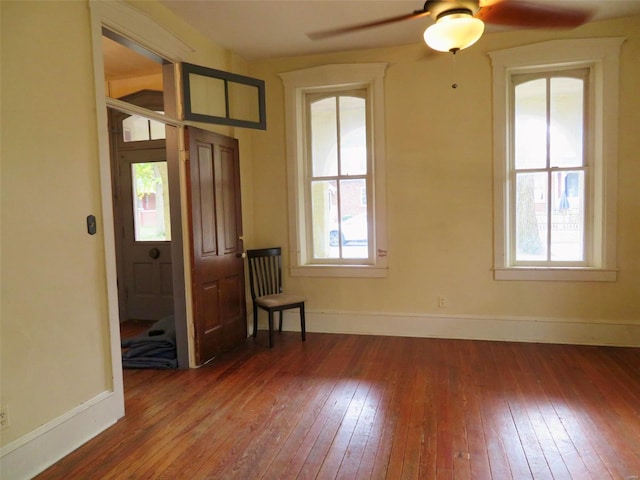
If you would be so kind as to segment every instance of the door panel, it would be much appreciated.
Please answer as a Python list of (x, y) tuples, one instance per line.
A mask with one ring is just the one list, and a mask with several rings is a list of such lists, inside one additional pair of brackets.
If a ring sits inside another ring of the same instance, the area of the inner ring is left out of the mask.
[[(236, 194), (240, 194), (233, 188), (223, 188), (221, 197), (222, 199), (222, 231), (225, 236), (224, 248), (226, 253), (235, 253), (237, 245), (236, 241), (242, 234), (238, 231), (236, 205)], [(220, 152), (220, 166), (222, 185), (231, 186), (235, 186), (240, 181), (235, 177), (239, 173), (235, 160), (235, 151), (221, 145)]]
[[(163, 191), (162, 185), (154, 185), (159, 180), (154, 175), (166, 170), (166, 152), (164, 148), (138, 149), (132, 150), (119, 150), (119, 195), (122, 223), (122, 242), (123, 274), (121, 279), (125, 288), (126, 318), (131, 319), (158, 320), (173, 313), (173, 298), (171, 248), (170, 237), (169, 225), (164, 226), (162, 219), (168, 216), (168, 188), (165, 182)], [(141, 183), (140, 175), (148, 176), (146, 182), (152, 185), (156, 193), (149, 194), (142, 193), (140, 184), (136, 190), (136, 183)], [(136, 169), (136, 165), (144, 167)]]
[(190, 208), (192, 227), (192, 270), (196, 356), (197, 363), (202, 364), (219, 353), (233, 348), (246, 339), (246, 313), (240, 191), (238, 144), (237, 140), (190, 127), (186, 130), (187, 142), (189, 146), (190, 194)]

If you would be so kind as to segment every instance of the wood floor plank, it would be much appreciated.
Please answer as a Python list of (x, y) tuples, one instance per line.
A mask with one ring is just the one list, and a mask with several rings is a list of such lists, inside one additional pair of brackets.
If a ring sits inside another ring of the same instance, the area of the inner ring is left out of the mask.
[[(312, 399), (317, 393), (317, 383), (314, 378), (318, 371), (323, 358), (331, 353), (331, 345), (327, 344), (324, 350), (317, 349), (311, 352), (300, 361), (287, 363), (283, 369), (279, 370), (273, 386), (274, 390), (273, 399), (265, 413), (265, 417), (261, 421), (264, 427), (253, 433), (250, 440), (243, 448), (242, 456), (221, 473), (221, 478), (260, 478), (273, 462), (276, 455), (282, 451), (291, 431), (299, 421)], [(285, 456), (289, 452), (284, 451)]]
[[(280, 456), (267, 473), (266, 478), (302, 478), (306, 475), (311, 475), (314, 469), (319, 469), (321, 465), (319, 461), (317, 451), (312, 454), (314, 447), (320, 436), (327, 436), (329, 431), (325, 427), (332, 414), (339, 415), (344, 407), (344, 398), (352, 396), (356, 385), (348, 380), (350, 371), (353, 367), (354, 359), (362, 349), (362, 345), (358, 343), (356, 337), (346, 338), (340, 349), (335, 349), (332, 356), (323, 364), (323, 368), (319, 374), (321, 388), (290, 436)], [(313, 455), (308, 465), (307, 461), (308, 455)], [(317, 449), (325, 447), (320, 444)]]
[[(455, 342), (455, 363), (459, 365), (460, 372), (459, 387), (459, 394), (462, 402), (461, 411), (457, 414), (463, 422), (467, 448), (466, 452), (459, 448), (460, 456), (454, 464), (454, 478), (461, 480), (468, 479), (481, 480), (491, 478), (491, 472), (480, 411), (479, 400), (479, 391), (477, 381), (476, 368), (477, 360), (473, 357), (470, 348), (471, 342)], [(458, 468), (457, 464), (466, 460), (469, 468)], [(463, 458), (466, 453), (467, 459)]]
[[(534, 360), (531, 355), (530, 349), (525, 345), (516, 346), (511, 344), (509, 353), (514, 362), (513, 381), (519, 381), (519, 399), (523, 414), (527, 417), (548, 468), (553, 478), (576, 478), (587, 479), (591, 478), (588, 470), (579, 458), (570, 464), (570, 470), (565, 464), (547, 424), (543, 412), (549, 402), (545, 392), (540, 383), (540, 379), (535, 369), (531, 367)], [(545, 468), (541, 466), (535, 466), (534, 473)], [(533, 437), (528, 440), (533, 443)]]
[(524, 479), (533, 478), (533, 473), (525, 451), (525, 446), (516, 425), (516, 420), (511, 406), (517, 393), (517, 385), (509, 381), (511, 364), (510, 359), (506, 358), (505, 350), (509, 345), (501, 342), (493, 342), (491, 348), (495, 368), (501, 372), (495, 376), (497, 389), (501, 392), (501, 407), (495, 416), (501, 436), (501, 441), (504, 447), (513, 477), (517, 479)]
[[(404, 447), (406, 443), (406, 419), (410, 411), (411, 400), (410, 396), (412, 375), (412, 368), (404, 369), (399, 365), (400, 375), (395, 385), (392, 394), (392, 400), (389, 407), (381, 440), (375, 460), (373, 472), (376, 478), (380, 477), (384, 471), (384, 478), (400, 478), (404, 461)], [(404, 349), (401, 353), (400, 363), (411, 364), (411, 357), (409, 353), (413, 339), (408, 339)]]
[(39, 475), (36, 480), (65, 479), (285, 479), (420, 479), (455, 480), (561, 479), (626, 480), (640, 475), (640, 349), (349, 335), (307, 334), (307, 342), (301, 342), (298, 333), (280, 333), (273, 350), (249, 338), (245, 345), (197, 370), (124, 370), (126, 417)]
[[(601, 457), (614, 478), (626, 478), (633, 475), (628, 472), (637, 471), (636, 465), (640, 463), (640, 442), (635, 435), (631, 434), (631, 439), (627, 436), (629, 420), (633, 416), (628, 412), (622, 412), (618, 410), (617, 398), (611, 401), (604, 392), (610, 389), (612, 385), (603, 388), (603, 378), (599, 379), (593, 374), (594, 364), (583, 362), (581, 352), (574, 348), (562, 350), (558, 355), (571, 367), (562, 372), (564, 383), (569, 382), (570, 388), (564, 388), (562, 393), (568, 404), (559, 414), (567, 416), (576, 415), (579, 423), (588, 436), (594, 441), (599, 437), (605, 436), (610, 439), (601, 449)], [(577, 406), (585, 404), (590, 405), (599, 405), (598, 409), (591, 408), (586, 416)], [(622, 421), (620, 415), (626, 414), (626, 418)], [(569, 380), (569, 371), (571, 375)]]
[(393, 427), (389, 413), (392, 409), (393, 402), (396, 397), (397, 387), (402, 380), (401, 375), (404, 349), (401, 339), (391, 338), (385, 340), (387, 356), (383, 357), (383, 362), (380, 366), (378, 380), (380, 384), (380, 403), (376, 412), (357, 473), (356, 479), (382, 479), (387, 478), (387, 470), (391, 448)]
[[(601, 445), (597, 450), (591, 447), (598, 444), (597, 439), (591, 438), (583, 422), (579, 421), (578, 417), (582, 414), (580, 405), (583, 401), (574, 393), (572, 384), (575, 377), (567, 378), (566, 373), (571, 368), (558, 368), (562, 359), (557, 354), (564, 348), (554, 345), (546, 345), (534, 351), (534, 359), (532, 363), (538, 371), (542, 384), (547, 396), (548, 402), (541, 410), (547, 424), (564, 462), (571, 471), (579, 461), (583, 462), (589, 471), (591, 478), (602, 480), (616, 478), (607, 467), (606, 462), (607, 454), (602, 450), (608, 450), (609, 446)], [(596, 403), (591, 407), (599, 409), (600, 405)], [(573, 347), (564, 347), (569, 349)]]
[(310, 479), (318, 477), (326, 459), (333, 462), (327, 469), (334, 470), (339, 469), (339, 463), (329, 457), (329, 453), (343, 423), (357, 392), (360, 382), (354, 379), (344, 379), (336, 384), (335, 388), (318, 417), (315, 427), (311, 429), (312, 434), (307, 437), (309, 449), (297, 477), (301, 479)]
[[(365, 349), (361, 352), (357, 361), (358, 366), (351, 374), (353, 379), (359, 382), (353, 397), (340, 424), (322, 464), (321, 468), (316, 478), (320, 479), (327, 478), (333, 479), (338, 477), (340, 470), (344, 476), (346, 471), (353, 472), (351, 478), (356, 474), (361, 458), (361, 450), (353, 448), (353, 441), (358, 434), (358, 427), (371, 421), (366, 419), (371, 416), (371, 390), (375, 388), (372, 380), (376, 379), (379, 366), (378, 360), (381, 356), (382, 342), (377, 341), (374, 337), (370, 337)], [(374, 395), (374, 401), (377, 406), (377, 401)]]
[(494, 356), (497, 363), (506, 366), (502, 369), (501, 378), (504, 390), (506, 385), (510, 385), (511, 389), (506, 401), (530, 472), (535, 480), (545, 480), (554, 478), (538, 440), (534, 426), (530, 419), (530, 410), (533, 417), (537, 414), (537, 406), (525, 400), (525, 394), (529, 389), (526, 376), (520, 374), (518, 367), (517, 357), (508, 344), (496, 345)]

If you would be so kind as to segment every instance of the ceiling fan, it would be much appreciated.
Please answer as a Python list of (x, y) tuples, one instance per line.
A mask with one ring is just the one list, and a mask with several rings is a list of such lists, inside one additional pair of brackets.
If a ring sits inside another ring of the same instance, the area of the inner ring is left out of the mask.
[(551, 2), (545, 3), (522, 0), (426, 0), (422, 9), (405, 14), (370, 22), (310, 33), (307, 36), (313, 40), (317, 40), (408, 20), (430, 16), (436, 21), (424, 31), (425, 43), (435, 50), (454, 53), (475, 43), (484, 33), (484, 23), (527, 28), (571, 28), (584, 24), (591, 16), (591, 12), (575, 8), (561, 7)]

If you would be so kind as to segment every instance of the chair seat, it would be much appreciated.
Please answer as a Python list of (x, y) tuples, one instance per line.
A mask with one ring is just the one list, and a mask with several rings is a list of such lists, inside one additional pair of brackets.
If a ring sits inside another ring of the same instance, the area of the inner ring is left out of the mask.
[(277, 294), (265, 295), (261, 297), (256, 298), (255, 301), (259, 306), (266, 308), (271, 308), (300, 303), (304, 302), (306, 298), (296, 295), (292, 295), (282, 293), (284, 294)]

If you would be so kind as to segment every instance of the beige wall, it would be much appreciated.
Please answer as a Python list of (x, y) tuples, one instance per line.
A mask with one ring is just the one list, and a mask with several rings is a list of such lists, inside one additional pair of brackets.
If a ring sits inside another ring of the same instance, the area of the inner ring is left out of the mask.
[[(103, 392), (111, 388), (111, 378), (101, 206), (89, 12), (85, 4), (77, 2), (3, 2), (1, 7), (2, 63), (2, 174), (1, 181), (2, 261), (1, 338), (2, 382), (1, 403), (9, 407), (10, 427), (1, 436), (4, 445)], [(85, 219), (90, 213), (98, 217), (98, 235), (87, 235)]]
[[(0, 404), (9, 408), (10, 427), (2, 432), (1, 446), (20, 443), (37, 434), (38, 427), (51, 425), (113, 387), (110, 344), (107, 286), (101, 192), (90, 10), (88, 1), (20, 2), (3, 0), (0, 4), (2, 61), (1, 226), (1, 388)], [(129, 2), (172, 32), (194, 50), (185, 61), (242, 74), (247, 74), (247, 63), (232, 53), (213, 44), (178, 20), (163, 7), (153, 2)], [(240, 139), (244, 204), (252, 205), (250, 164), (251, 138), (246, 130), (223, 127), (202, 126)], [(87, 235), (85, 220), (90, 213), (98, 217), (98, 234)], [(251, 231), (251, 214), (245, 214), (245, 230)]]
[[(455, 78), (460, 87), (452, 89), (454, 70), (452, 55), (431, 52), (422, 44), (401, 47), (306, 57), (277, 59), (251, 63), (251, 75), (267, 80), (268, 132), (253, 136), (253, 157), (255, 234), (255, 247), (277, 244), (288, 246), (284, 113), (283, 87), (277, 73), (333, 63), (389, 62), (385, 84), (389, 275), (386, 279), (285, 278), (288, 288), (307, 297), (309, 310), (320, 318), (323, 312), (357, 313), (380, 312), (392, 315), (480, 315), (480, 320), (498, 317), (575, 320), (640, 324), (640, 252), (640, 206), (640, 137), (637, 130), (640, 123), (640, 17), (585, 26), (570, 32), (516, 32), (485, 35), (476, 45), (458, 54)], [(493, 205), (491, 64), (487, 52), (557, 38), (579, 38), (592, 36), (627, 36), (621, 52), (621, 74), (618, 239), (618, 281), (614, 283), (494, 281), (492, 274), (493, 257), (492, 232)], [(450, 306), (438, 308), (437, 296), (446, 296)]]

